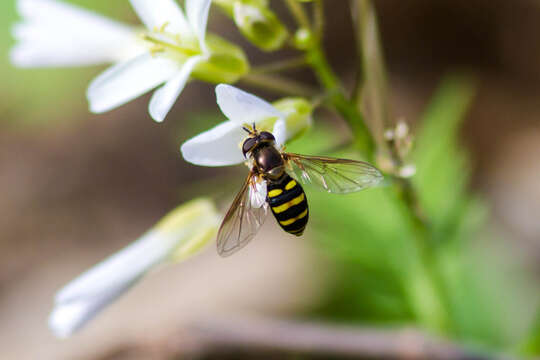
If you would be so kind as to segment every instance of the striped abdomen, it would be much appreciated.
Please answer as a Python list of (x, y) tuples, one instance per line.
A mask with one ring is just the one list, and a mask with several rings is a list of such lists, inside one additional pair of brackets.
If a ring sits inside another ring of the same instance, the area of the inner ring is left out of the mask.
[(285, 231), (298, 236), (302, 235), (307, 223), (309, 214), (307, 200), (304, 192), (301, 186), (293, 179), (285, 173), (278, 181), (268, 181), (267, 186), (267, 201), (276, 219), (280, 225)]

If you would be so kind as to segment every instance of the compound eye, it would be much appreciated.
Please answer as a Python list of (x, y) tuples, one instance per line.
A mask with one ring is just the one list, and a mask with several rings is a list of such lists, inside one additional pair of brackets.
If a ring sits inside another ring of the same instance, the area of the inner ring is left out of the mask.
[(264, 131), (262, 132), (261, 132), (259, 136), (261, 140), (274, 141), (275, 141), (275, 138), (272, 133)]
[(247, 139), (246, 139), (243, 144), (242, 149), (244, 157), (245, 157), (247, 152), (251, 151), (256, 144), (258, 139), (251, 137)]

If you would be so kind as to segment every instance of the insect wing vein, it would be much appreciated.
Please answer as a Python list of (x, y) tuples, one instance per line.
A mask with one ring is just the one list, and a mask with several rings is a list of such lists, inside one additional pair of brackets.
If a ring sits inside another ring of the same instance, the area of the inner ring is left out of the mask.
[(222, 223), (218, 232), (217, 239), (217, 247), (219, 255), (225, 257), (231, 255), (245, 246), (255, 235), (264, 222), (267, 214), (268, 207), (266, 203), (259, 208), (252, 207), (251, 202), (249, 188), (254, 180), (254, 175), (251, 171), (240, 191), (235, 198)]
[(295, 179), (303, 184), (313, 185), (331, 193), (340, 193), (342, 194), (359, 191), (363, 189), (377, 185), (383, 178), (382, 174), (376, 168), (369, 164), (364, 162), (352, 160), (327, 157), (322, 157), (308, 156), (288, 153), (284, 153), (283, 156), (286, 161), (288, 173)]

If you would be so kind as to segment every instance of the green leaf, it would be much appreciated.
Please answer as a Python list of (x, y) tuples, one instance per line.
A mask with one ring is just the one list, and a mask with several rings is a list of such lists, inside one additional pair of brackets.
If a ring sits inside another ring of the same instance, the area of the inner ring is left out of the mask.
[(408, 240), (411, 235), (410, 227), (403, 219), (400, 213), (399, 205), (389, 188), (382, 188), (367, 190), (357, 194), (342, 196), (316, 191), (306, 186), (305, 190), (310, 205), (311, 229), (321, 250), (335, 265), (338, 278), (335, 288), (331, 292), (327, 304), (319, 311), (324, 315), (334, 319), (339, 319), (349, 321), (366, 321), (377, 323), (411, 321), (411, 311), (403, 285), (408, 272), (409, 263), (415, 259), (408, 244)]
[(417, 174), (412, 180), (419, 194), (421, 206), (429, 218), (434, 221), (435, 226), (442, 225), (450, 219), (462, 199), (468, 182), (470, 171), (466, 153), (458, 140), (460, 127), (474, 96), (475, 90), (474, 82), (467, 76), (453, 75), (444, 79), (429, 105), (422, 119), (420, 127), (417, 132), (416, 145), (412, 158), (417, 167)]

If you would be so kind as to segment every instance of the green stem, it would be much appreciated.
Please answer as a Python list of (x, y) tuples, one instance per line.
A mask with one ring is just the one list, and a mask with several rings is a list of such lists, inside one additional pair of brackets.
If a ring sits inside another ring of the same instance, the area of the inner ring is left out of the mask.
[(355, 31), (357, 73), (352, 98), (359, 109), (370, 109), (370, 125), (378, 147), (381, 152), (387, 151), (387, 144), (383, 135), (385, 130), (392, 127), (391, 108), (388, 102), (387, 75), (377, 23), (377, 15), (373, 3), (368, 0), (351, 0), (351, 14)]
[(328, 99), (328, 103), (336, 109), (340, 114), (349, 124), (354, 132), (358, 149), (367, 161), (373, 161), (375, 156), (375, 145), (372, 137), (366, 125), (363, 117), (357, 109), (355, 105), (346, 96), (338, 78), (334, 73), (329, 64), (321, 48), (318, 44), (307, 52), (307, 61), (312, 67), (321, 84), (329, 94)]
[(313, 10), (314, 28), (314, 32), (317, 38), (320, 39), (322, 38), (324, 31), (324, 13), (323, 0), (315, 0), (314, 8)]
[(306, 65), (306, 59), (303, 57), (297, 57), (289, 59), (266, 64), (259, 66), (251, 68), (251, 73), (260, 74), (264, 73), (279, 72), (296, 68), (301, 67)]
[[(410, 293), (411, 301), (418, 320), (428, 328), (446, 334), (450, 328), (449, 303), (440, 273), (437, 269), (437, 257), (436, 250), (431, 242), (429, 229), (421, 211), (418, 197), (410, 180), (396, 177), (392, 177), (393, 187), (403, 205), (404, 216), (409, 218), (415, 232), (414, 245), (419, 260), (416, 266), (412, 271), (417, 288)], [(359, 110), (356, 99), (350, 99), (346, 96), (340, 81), (331, 68), (322, 49), (319, 37), (315, 44), (306, 52), (307, 60), (313, 69), (321, 84), (328, 94), (328, 102), (349, 124), (354, 132), (356, 140), (356, 145), (363, 156), (369, 161), (374, 161), (376, 154), (375, 140), (366, 125), (363, 117)]]
[(438, 269), (436, 250), (431, 241), (431, 235), (426, 221), (422, 213), (417, 195), (409, 179), (393, 177), (394, 190), (401, 202), (404, 215), (409, 218), (414, 232), (413, 243), (418, 260), (417, 266), (411, 270), (409, 282), (405, 285), (408, 289), (410, 302), (418, 321), (429, 329), (442, 334), (451, 333), (452, 325), (449, 312), (450, 306), (450, 301), (444, 285), (443, 279)]
[(299, 26), (303, 28), (310, 29), (311, 27), (310, 21), (308, 17), (302, 4), (301, 4), (296, 0), (285, 0), (286, 3), (291, 13), (297, 22)]
[(309, 97), (307, 98), (317, 95), (317, 90), (310, 87), (310, 86), (288, 79), (274, 75), (271, 75), (252, 73), (243, 77), (240, 81), (245, 83), (251, 85), (268, 90), (282, 94), (287, 95)]

